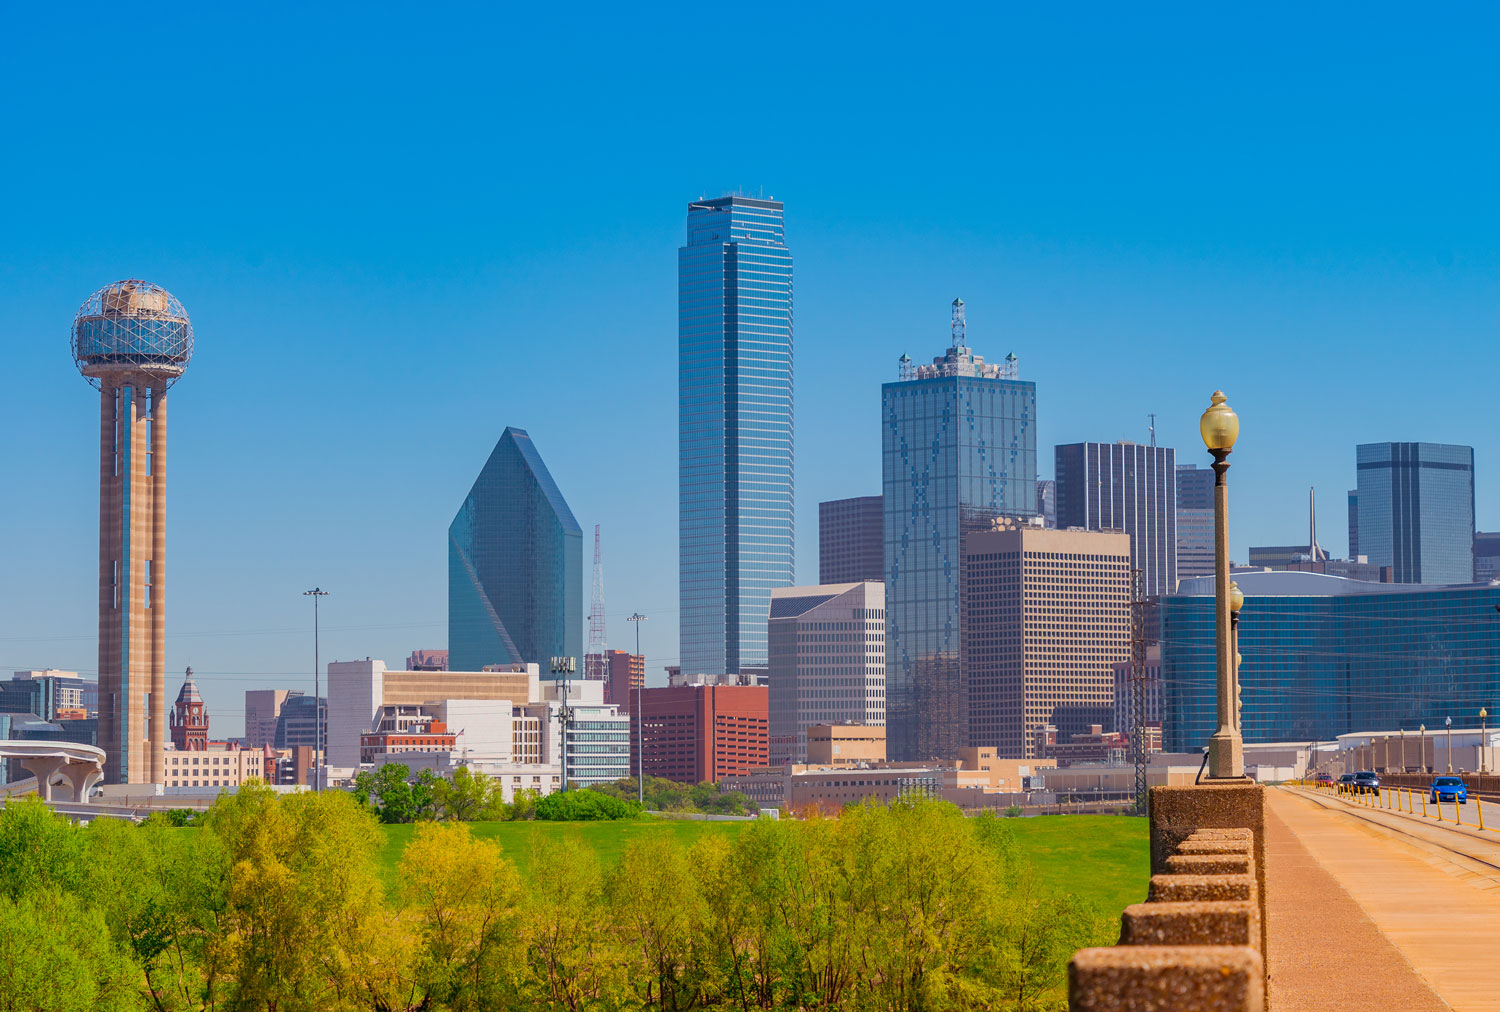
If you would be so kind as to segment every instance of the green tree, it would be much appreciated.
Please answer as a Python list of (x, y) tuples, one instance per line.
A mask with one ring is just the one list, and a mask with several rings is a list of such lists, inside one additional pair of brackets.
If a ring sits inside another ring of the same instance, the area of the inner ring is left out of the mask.
[(536, 804), (536, 818), (548, 821), (607, 821), (636, 818), (642, 813), (638, 802), (623, 800), (589, 789), (553, 793), (541, 798)]
[(115, 945), (101, 913), (86, 907), (72, 894), (37, 892), (17, 900), (0, 894), (0, 1012), (129, 1012), (145, 1008), (137, 984), (139, 976), (135, 966)]
[(454, 769), (451, 780), (437, 779), (432, 785), (435, 810), (441, 818), (464, 822), (474, 821), (493, 811), (496, 798), (499, 793), (498, 787), (487, 775), (472, 773), (465, 765)]
[(155, 815), (140, 827), (114, 819), (97, 819), (88, 827), (87, 893), (95, 899), (114, 937), (128, 950), (144, 976), (144, 993), (157, 1011), (215, 1008), (224, 996), (223, 976), (229, 945), (224, 933), (228, 886), (228, 861), (220, 840), (212, 834), (175, 828), (169, 819)]
[(39, 798), (33, 797), (7, 800), (0, 809), (0, 894), (16, 900), (34, 892), (75, 891), (82, 880), (84, 845), (83, 832), (55, 813)]
[(418, 968), (422, 991), (443, 1007), (454, 1010), (503, 1008), (519, 992), (525, 969), (520, 919), (521, 886), (514, 866), (493, 842), (475, 839), (466, 824), (420, 824), (400, 863), (402, 896), (422, 938), (422, 954)]
[(723, 990), (703, 961), (696, 940), (702, 937), (706, 913), (696, 877), (686, 851), (674, 840), (660, 835), (631, 841), (609, 879), (609, 901), (620, 938), (633, 943), (627, 975), (641, 1002), (648, 1007), (683, 1012), (701, 1003), (707, 990), (717, 993)]
[(584, 1009), (619, 1007), (628, 993), (623, 956), (610, 930), (604, 902), (602, 873), (597, 853), (573, 832), (561, 837), (538, 834), (534, 837), (524, 921), (527, 942), (528, 986), (523, 1004), (579, 1012)]

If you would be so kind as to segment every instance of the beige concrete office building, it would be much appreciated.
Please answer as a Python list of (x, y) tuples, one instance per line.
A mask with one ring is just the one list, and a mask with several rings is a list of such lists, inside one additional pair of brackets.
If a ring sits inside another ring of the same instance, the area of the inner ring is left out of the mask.
[(882, 582), (862, 582), (773, 589), (768, 623), (771, 763), (807, 761), (807, 728), (817, 724), (858, 724), (883, 727), (885, 720), (885, 596)]
[(260, 747), (274, 745), (279, 716), (283, 705), (288, 697), (289, 690), (282, 689), (245, 690), (245, 731), (243, 741), (247, 747)]
[(971, 747), (994, 747), (1002, 758), (1035, 759), (1035, 728), (1054, 724), (1062, 737), (1086, 731), (1092, 724), (1113, 725), (1114, 666), (1129, 657), (1131, 578), (1130, 539), (1128, 534), (1018, 527), (970, 534), (965, 547), (965, 582), (962, 614)]

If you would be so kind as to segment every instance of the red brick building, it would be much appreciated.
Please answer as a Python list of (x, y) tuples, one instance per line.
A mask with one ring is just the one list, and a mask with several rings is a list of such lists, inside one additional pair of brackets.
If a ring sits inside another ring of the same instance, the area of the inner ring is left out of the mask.
[(404, 731), (388, 731), (362, 734), (360, 743), (361, 763), (375, 762), (377, 755), (412, 751), (431, 752), (452, 751), (456, 749), (456, 733), (449, 731), (443, 721), (431, 720), (425, 728), (417, 727)]
[(644, 688), (645, 678), (644, 656), (632, 654), (623, 650), (607, 650), (604, 655), (605, 684), (604, 702), (617, 705), (622, 713), (634, 712), (636, 690)]
[(643, 730), (638, 716), (632, 723), (632, 740), (642, 740), (644, 774), (686, 783), (715, 782), (728, 775), (742, 774), (769, 762), (769, 689), (764, 686), (748, 686), (703, 684), (644, 689), (642, 693)]

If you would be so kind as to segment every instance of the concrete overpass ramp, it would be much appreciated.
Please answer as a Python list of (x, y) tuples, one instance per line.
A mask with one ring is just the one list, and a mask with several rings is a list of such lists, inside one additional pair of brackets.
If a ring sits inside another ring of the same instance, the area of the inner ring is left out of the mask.
[(90, 745), (51, 741), (0, 740), (0, 758), (17, 758), (22, 768), (35, 777), (37, 794), (46, 802), (63, 801), (86, 804), (92, 791), (102, 778), (105, 754), (102, 749)]

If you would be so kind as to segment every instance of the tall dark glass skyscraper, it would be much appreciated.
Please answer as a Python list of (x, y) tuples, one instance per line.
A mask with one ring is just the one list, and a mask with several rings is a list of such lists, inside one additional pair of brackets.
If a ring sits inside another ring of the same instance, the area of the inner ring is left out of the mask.
[(1392, 566), (1395, 583), (1466, 584), (1474, 579), (1473, 543), (1474, 529), (1474, 456), (1472, 447), (1442, 444), (1386, 442), (1356, 446), (1358, 484), (1354, 500), (1358, 550), (1374, 566)]
[(1143, 590), (1148, 597), (1175, 592), (1177, 581), (1177, 507), (1175, 449), (1124, 442), (1065, 444), (1055, 447), (1058, 528), (1077, 527), (1098, 531), (1123, 531), (1131, 536), (1132, 567), (1142, 570)]
[(964, 666), (960, 612), (964, 539), (968, 532), (991, 529), (995, 517), (1036, 515), (1035, 383), (1019, 381), (1013, 354), (1002, 365), (987, 364), (967, 346), (963, 300), (953, 301), (952, 347), (929, 366), (916, 367), (903, 355), (900, 380), (882, 387), (883, 496), (887, 634), (887, 755), (898, 761), (952, 756), (969, 744), (967, 671)]
[(794, 583), (794, 519), (792, 258), (784, 240), (782, 202), (733, 196), (689, 204), (686, 245), (679, 250), (679, 507), (681, 642), (679, 659), (684, 673), (734, 673), (767, 665), (767, 628), (771, 591)]
[(546, 673), (551, 656), (582, 657), (582, 531), (526, 431), (507, 426), (449, 528), (449, 669), (474, 672), (489, 664), (538, 663)]

